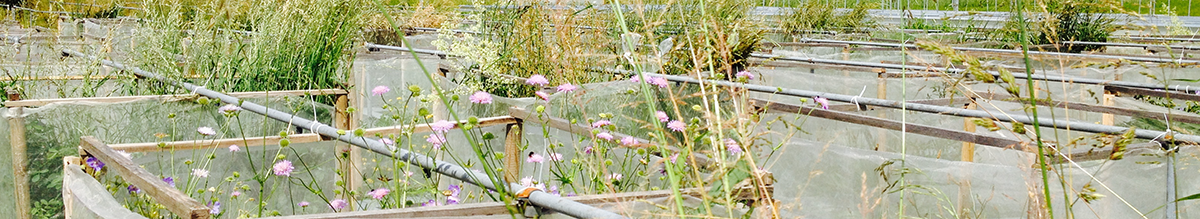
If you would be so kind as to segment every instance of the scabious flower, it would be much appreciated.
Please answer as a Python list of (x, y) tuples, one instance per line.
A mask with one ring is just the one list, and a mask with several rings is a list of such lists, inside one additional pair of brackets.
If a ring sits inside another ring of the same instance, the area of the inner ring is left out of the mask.
[(596, 137), (601, 139), (610, 140), (611, 140), (615, 137), (613, 136), (607, 132), (602, 132), (597, 134), (596, 133)]
[(127, 186), (127, 189), (130, 194), (139, 193), (140, 193), (141, 190), (138, 188), (132, 185), (128, 185), (130, 186)]
[(682, 132), (686, 129), (686, 124), (681, 121), (677, 120), (673, 120), (667, 124), (667, 128), (677, 132)]
[(218, 110), (226, 114), (232, 114), (241, 110), (242, 110), (242, 108), (238, 106), (230, 104), (228, 104), (218, 108)]
[(634, 137), (630, 136), (626, 136), (620, 140), (620, 143), (625, 146), (633, 146), (637, 144), (638, 142)]
[(492, 95), (484, 91), (477, 91), (470, 96), (469, 99), (472, 103), (481, 104), (489, 104), (493, 102)]
[(522, 178), (519, 183), (523, 186), (528, 187), (533, 187), (534, 185), (534, 180), (532, 176), (527, 176), (523, 178)]
[(556, 87), (556, 90), (559, 92), (568, 92), (575, 91), (577, 88), (578, 87), (569, 83), (565, 83)]
[(459, 195), (461, 191), (461, 187), (457, 185), (450, 185), (449, 184), (448, 189), (450, 191), (450, 195), (447, 196), (446, 204), (448, 205), (452, 205), (460, 203)]
[(609, 175), (606, 178), (613, 181), (618, 181), (622, 179), (623, 178), (623, 174), (619, 173), (613, 173)]
[(230, 196), (233, 198), (235, 198), (239, 197), (242, 193), (239, 191), (235, 191), (231, 192)]
[(669, 121), (669, 117), (668, 116), (665, 112), (661, 111), (656, 111), (655, 115), (660, 122), (667, 122)]
[(590, 146), (586, 146), (584, 149), (584, 153), (587, 154), (592, 154), (593, 150), (594, 149)]
[(659, 86), (661, 88), (667, 88), (669, 84), (667, 79), (660, 77), (653, 77), (649, 79), (648, 78), (648, 83)]
[(369, 192), (368, 195), (372, 197), (373, 198), (381, 200), (385, 196), (390, 193), (390, 189), (384, 188), (378, 188)]
[(428, 135), (426, 141), (431, 144), (432, 144), (435, 150), (439, 150), (441, 147), (446, 141), (445, 137), (440, 134), (432, 134)]
[(348, 203), (346, 200), (342, 199), (334, 199), (336, 200), (332, 200), (329, 204), (333, 209), (338, 210), (348, 207)]
[(205, 136), (211, 136), (216, 134), (215, 130), (213, 128), (209, 127), (199, 127), (197, 130), (198, 133)]
[(678, 153), (674, 153), (673, 155), (669, 157), (670, 162), (672, 163), (676, 163), (677, 159), (678, 158), (680, 154)]
[(274, 174), (278, 176), (290, 176), (290, 174), (294, 169), (294, 167), (290, 161), (286, 160), (282, 160), (273, 165), (273, 170)]
[(388, 138), (381, 138), (380, 137), (379, 142), (384, 144), (387, 145), (394, 145), (395, 143), (392, 139)]
[(240, 151), (240, 147), (237, 145), (232, 145), (228, 148), (230, 152), (236, 152)]
[(554, 195), (560, 195), (558, 187), (556, 185), (552, 185), (548, 187), (547, 192)]
[(422, 207), (429, 207), (436, 206), (440, 206), (441, 204), (437, 202), (436, 201), (431, 199), (432, 200), (429, 200), (425, 203), (422, 204)]
[(456, 124), (455, 123), (444, 120), (440, 120), (433, 123), (429, 124), (431, 130), (435, 133), (443, 134), (450, 130), (454, 128)]
[(530, 153), (528, 156), (526, 161), (532, 163), (540, 163), (544, 162), (544, 158), (543, 156), (536, 153)]
[(634, 76), (629, 79), (631, 82), (638, 83), (642, 81), (640, 79), (639, 76)]
[(298, 203), (297, 202), (297, 206), (304, 208), (308, 207), (310, 204), (310, 203), (306, 201), (302, 201)]
[(738, 142), (732, 139), (726, 138), (725, 141), (726, 150), (730, 153), (734, 155), (738, 155), (739, 154), (743, 151)]
[(829, 102), (827, 98), (817, 96), (813, 98), (815, 102), (819, 104), (820, 105), (822, 109), (828, 110), (829, 108)]
[(166, 177), (162, 179), (164, 180), (163, 181), (167, 183), (169, 186), (174, 187), (175, 187), (175, 183), (172, 177)]
[(205, 178), (203, 177), (208, 177), (209, 171), (204, 169), (192, 169), (192, 175), (198, 177)]
[(210, 206), (210, 214), (215, 215), (217, 215), (221, 213), (220, 207), (221, 209), (221, 203), (218, 201), (215, 202), (211, 202), (209, 206)]
[(613, 125), (613, 123), (611, 121), (607, 120), (600, 120), (593, 123), (592, 122), (592, 127), (594, 128), (598, 128), (609, 125)]
[(548, 94), (541, 91), (539, 91), (535, 92), (536, 97), (537, 96), (541, 99), (545, 101), (549, 101), (549, 96)]
[(547, 154), (547, 158), (552, 161), (562, 161), (563, 155), (560, 153), (553, 153), (551, 154)]
[(103, 162), (98, 159), (94, 157), (88, 157), (86, 160), (86, 164), (90, 167), (96, 170), (101, 170), (105, 165)]
[(749, 72), (750, 71), (740, 71), (736, 73), (735, 76), (739, 78), (745, 78), (751, 80), (755, 79), (755, 75), (754, 74)]
[(549, 84), (549, 83), (548, 79), (543, 76), (538, 74), (535, 74), (531, 76), (525, 81), (526, 84), (533, 85), (544, 86)]
[(378, 86), (372, 89), (371, 92), (374, 96), (381, 96), (386, 93), (390, 91), (390, 89), (389, 87), (380, 85), (382, 86)]

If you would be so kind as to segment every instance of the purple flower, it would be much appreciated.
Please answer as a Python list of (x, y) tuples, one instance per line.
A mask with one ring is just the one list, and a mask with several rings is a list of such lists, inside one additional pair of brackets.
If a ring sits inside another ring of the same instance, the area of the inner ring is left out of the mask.
[(522, 178), (519, 183), (523, 186), (528, 187), (533, 187), (534, 185), (534, 180), (532, 176), (527, 176), (523, 178)]
[(544, 158), (543, 156), (536, 153), (530, 153), (528, 156), (526, 161), (532, 163), (540, 163), (544, 162)]
[(613, 123), (611, 121), (607, 120), (600, 120), (593, 123), (592, 122), (592, 127), (595, 128), (599, 128), (608, 125), (613, 125)]
[(239, 191), (234, 191), (229, 195), (233, 198), (236, 198), (240, 196), (242, 193)]
[(489, 104), (493, 102), (492, 95), (484, 91), (477, 91), (470, 96), (469, 99), (472, 103), (481, 104)]
[(297, 202), (297, 206), (304, 208), (308, 207), (310, 204), (310, 203), (306, 201), (302, 201), (298, 203)]
[(620, 142), (622, 145), (627, 146), (633, 146), (637, 144), (638, 142), (635, 137), (629, 136), (625, 136), (627, 137), (622, 138)]
[(381, 96), (386, 93), (390, 91), (390, 89), (386, 86), (381, 86), (383, 85), (379, 86), (378, 86), (372, 89), (371, 92), (374, 96)]
[(669, 121), (669, 117), (668, 116), (665, 112), (661, 111), (656, 111), (655, 115), (660, 122), (667, 122)]
[(667, 128), (677, 132), (682, 132), (686, 129), (686, 124), (681, 121), (677, 120), (673, 120), (667, 124)]
[(240, 151), (240, 147), (237, 145), (232, 145), (228, 148), (230, 152), (236, 152)]
[(638, 83), (642, 81), (640, 79), (639, 76), (634, 76), (629, 79), (631, 82)]
[(817, 96), (813, 98), (815, 102), (819, 104), (820, 105), (822, 109), (828, 110), (829, 108), (829, 102), (827, 98)]
[(175, 183), (172, 177), (166, 177), (162, 179), (164, 180), (163, 181), (167, 183), (169, 186), (174, 187), (175, 187)]
[(619, 173), (613, 173), (605, 177), (608, 179), (614, 181), (618, 181), (622, 179), (623, 178), (623, 174)]
[(369, 192), (368, 195), (372, 197), (373, 198), (380, 200), (388, 194), (390, 193), (390, 190), (386, 188), (378, 188)]
[(559, 92), (568, 92), (575, 91), (577, 88), (578, 87), (569, 83), (565, 83), (556, 87), (556, 90)]
[(230, 104), (228, 104), (219, 108), (219, 112), (220, 111), (226, 114), (231, 114), (236, 112), (242, 110), (242, 108), (238, 106)]
[(559, 195), (559, 190), (557, 186), (556, 185), (552, 185), (547, 188), (548, 193), (550, 193), (555, 195)]
[(286, 160), (282, 160), (273, 165), (273, 170), (274, 174), (278, 176), (290, 176), (290, 174), (294, 169), (294, 167), (290, 161)]
[(597, 134), (596, 133), (596, 137), (601, 139), (610, 140), (611, 140), (615, 137), (607, 132), (602, 132)]
[(535, 74), (531, 76), (525, 81), (526, 84), (533, 85), (544, 86), (549, 84), (549, 83), (548, 79), (543, 76), (538, 74)]
[(192, 175), (198, 177), (205, 178), (203, 177), (208, 177), (209, 171), (204, 169), (193, 169), (192, 171)]
[(86, 164), (90, 167), (95, 170), (101, 170), (105, 165), (103, 162), (98, 159), (94, 157), (88, 157), (86, 160)]
[(132, 185), (129, 185), (127, 188), (127, 189), (130, 194), (139, 193), (140, 193), (141, 190), (138, 188)]
[(347, 201), (343, 199), (336, 199), (332, 201), (329, 204), (333, 209), (338, 210), (346, 208), (349, 205)]
[(726, 150), (732, 154), (734, 155), (738, 155), (739, 154), (743, 151), (738, 142), (732, 139), (726, 138), (725, 141)]
[(427, 202), (422, 204), (421, 206), (424, 207), (440, 206), (440, 203), (436, 202), (437, 201), (430, 199), (432, 200), (427, 201)]
[(221, 209), (221, 204), (218, 200), (217, 202), (211, 202), (209, 206), (210, 206), (210, 214), (215, 215), (217, 215), (221, 213), (220, 207)]
[(668, 80), (664, 78), (660, 77), (653, 77), (649, 79), (649, 82), (650, 84), (659, 86), (661, 88), (667, 88), (668, 84)]
[(594, 149), (590, 146), (586, 146), (584, 149), (584, 153), (587, 154), (592, 154), (593, 150)]
[(446, 204), (448, 205), (452, 205), (457, 204), (461, 201), (458, 196), (459, 195), (461, 191), (461, 187), (457, 185), (450, 185), (449, 184), (448, 189), (450, 191), (450, 195), (447, 198)]
[(216, 134), (216, 133), (214, 129), (210, 127), (199, 127), (197, 130), (198, 133), (203, 135), (206, 136), (211, 136)]
[(444, 120), (440, 120), (430, 124), (429, 125), (432, 131), (436, 133), (443, 134), (447, 132), (449, 130), (454, 128), (456, 124), (455, 123)]
[(677, 159), (680, 154), (678, 153), (674, 153), (673, 155), (669, 157), (670, 162), (672, 163), (676, 163)]
[(394, 145), (395, 143), (392, 139), (388, 138), (380, 138), (379, 141), (380, 142), (386, 145)]
[(435, 133), (433, 134), (428, 135), (426, 141), (431, 144), (432, 144), (435, 150), (439, 150), (440, 148), (446, 141), (445, 137), (440, 134)]
[(548, 94), (541, 91), (537, 91), (536, 93), (535, 91), (535, 95), (545, 101), (549, 101), (549, 96)]
[(756, 76), (748, 71), (738, 71), (735, 76), (739, 78), (741, 78), (743, 77), (752, 81), (755, 77)]
[(560, 153), (554, 153), (550, 154), (547, 154), (547, 158), (552, 161), (562, 161), (563, 157), (564, 156)]

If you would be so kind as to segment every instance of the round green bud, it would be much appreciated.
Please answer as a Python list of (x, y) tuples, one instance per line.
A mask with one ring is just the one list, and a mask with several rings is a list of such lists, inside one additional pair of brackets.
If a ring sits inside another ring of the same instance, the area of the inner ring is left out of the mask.
[(281, 148), (285, 148), (289, 146), (290, 144), (290, 140), (286, 139), (281, 139), (279, 142), (279, 144)]

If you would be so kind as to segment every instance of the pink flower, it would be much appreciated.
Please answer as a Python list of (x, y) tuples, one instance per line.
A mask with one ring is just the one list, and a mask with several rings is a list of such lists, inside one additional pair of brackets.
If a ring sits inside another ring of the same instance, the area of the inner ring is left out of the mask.
[(632, 136), (627, 136), (622, 139), (621, 140), (621, 144), (625, 146), (633, 146), (637, 144), (639, 142)]
[(534, 185), (534, 180), (532, 176), (526, 176), (520, 180), (520, 184), (523, 186), (528, 187), (533, 187)]
[(440, 120), (430, 124), (429, 125), (432, 131), (436, 133), (443, 134), (447, 132), (449, 130), (454, 128), (456, 124), (455, 123), (444, 120)]
[(592, 122), (592, 127), (594, 128), (598, 128), (609, 125), (613, 125), (613, 123), (611, 121), (607, 120), (600, 120), (593, 123)]
[(545, 101), (549, 101), (549, 96), (548, 94), (541, 91), (537, 91), (536, 93), (535, 91), (535, 95), (539, 97), (540, 98)]
[(208, 177), (209, 173), (209, 171), (204, 169), (193, 169), (192, 171), (192, 175), (198, 177), (205, 178), (203, 177)]
[(306, 201), (302, 201), (298, 203), (297, 202), (297, 206), (304, 208), (309, 206), (310, 204), (310, 203)]
[(199, 127), (197, 130), (198, 133), (205, 136), (211, 136), (216, 134), (215, 130), (213, 128), (209, 127)]
[(827, 98), (817, 96), (813, 98), (815, 102), (819, 104), (820, 105), (822, 109), (828, 110), (829, 108), (829, 102)]
[(477, 91), (469, 97), (469, 98), (472, 103), (481, 104), (488, 104), (492, 103), (493, 100), (490, 94), (484, 91)]
[(668, 116), (665, 112), (661, 111), (656, 111), (656, 114), (655, 114), (657, 118), (660, 122), (667, 122), (669, 121), (669, 117)]
[(232, 145), (228, 148), (230, 152), (236, 152), (240, 151), (240, 147), (236, 145)]
[(227, 114), (231, 114), (238, 111), (242, 110), (242, 108), (238, 106), (230, 104), (228, 104), (219, 108), (219, 112), (220, 111)]
[(648, 80), (648, 81), (650, 84), (659, 86), (661, 88), (667, 88), (669, 84), (667, 79), (660, 77), (653, 77), (649, 79)]
[(333, 209), (338, 210), (348, 207), (348, 203), (346, 200), (342, 199), (336, 199), (332, 201), (329, 204)]
[(678, 153), (677, 153), (673, 154), (673, 155), (669, 157), (669, 159), (671, 163), (675, 163), (677, 159), (680, 154)]
[(241, 192), (239, 191), (234, 191), (229, 195), (234, 198), (241, 196)]
[(379, 141), (380, 142), (386, 145), (394, 145), (395, 143), (392, 139), (388, 138), (380, 138)]
[(746, 79), (753, 80), (755, 77), (755, 75), (747, 71), (738, 71), (735, 76), (740, 78), (743, 77), (748, 78)]
[(371, 92), (374, 96), (381, 96), (386, 93), (390, 91), (390, 89), (386, 86), (381, 86), (383, 85), (379, 86), (378, 86), (372, 89)]
[(538, 74), (534, 74), (529, 77), (525, 82), (526, 84), (533, 85), (544, 86), (549, 84), (549, 83), (548, 79), (543, 76)]
[(686, 129), (686, 124), (681, 121), (677, 120), (673, 120), (667, 124), (667, 128), (677, 132), (682, 132)]
[(584, 149), (584, 153), (587, 154), (592, 154), (593, 150), (594, 149), (590, 146), (586, 146)]
[(573, 85), (569, 83), (565, 83), (556, 87), (557, 91), (560, 92), (569, 92), (573, 91), (577, 89), (577, 86)]
[(602, 139), (608, 140), (612, 140), (614, 137), (614, 136), (606, 132), (604, 132), (596, 134), (596, 137)]
[(632, 82), (637, 83), (641, 82), (640, 77), (638, 76), (634, 76), (629, 79)]
[(541, 155), (534, 153), (530, 153), (530, 155), (528, 156), (526, 161), (532, 163), (540, 163), (544, 162), (544, 157)]
[(275, 175), (280, 176), (290, 176), (290, 174), (294, 169), (294, 167), (290, 161), (286, 160), (282, 160), (273, 165), (273, 170)]
[(738, 142), (732, 139), (726, 138), (725, 141), (726, 150), (728, 150), (731, 154), (736, 155), (740, 154), (743, 151)]
[(613, 173), (609, 175), (606, 178), (610, 180), (617, 181), (621, 180), (623, 178), (623, 174), (617, 173)]
[(375, 189), (368, 193), (368, 195), (376, 199), (380, 199), (380, 200), (385, 196), (390, 193), (390, 190), (386, 188), (377, 188), (379, 189)]
[(554, 161), (562, 161), (563, 157), (564, 156), (560, 153), (554, 153), (552, 154), (548, 154), (547, 156), (549, 160)]
[(428, 135), (426, 141), (431, 144), (432, 144), (435, 150), (440, 150), (440, 148), (446, 141), (445, 137), (440, 134), (432, 134)]

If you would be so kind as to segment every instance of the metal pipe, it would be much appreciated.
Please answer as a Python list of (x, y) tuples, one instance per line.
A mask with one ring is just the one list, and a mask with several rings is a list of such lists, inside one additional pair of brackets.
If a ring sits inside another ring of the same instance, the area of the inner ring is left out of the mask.
[[(351, 134), (338, 134), (338, 129), (327, 125), (263, 106), (199, 86), (188, 83), (176, 81), (136, 67), (131, 67), (118, 63), (71, 50), (63, 50), (64, 54), (87, 58), (93, 60), (99, 60), (101, 64), (128, 71), (142, 77), (154, 79), (170, 85), (183, 88), (200, 95), (218, 99), (225, 103), (232, 104), (241, 104), (242, 109), (302, 128), (308, 129), (323, 136), (330, 137), (371, 151), (379, 154), (396, 158), (462, 181), (492, 190), (497, 188), (486, 174), (469, 170), (455, 164), (438, 160), (428, 156), (403, 149), (389, 146), (372, 138), (355, 136)], [(529, 195), (528, 201), (537, 206), (549, 209), (579, 218), (626, 218), (618, 214), (559, 197), (537, 189)], [(507, 186), (512, 191), (521, 191), (527, 187), (515, 183), (511, 183)]]
[(1153, 47), (1156, 48), (1168, 48), (1178, 50), (1200, 50), (1200, 47), (1188, 46), (1161, 45), (1149, 44), (1122, 43), (1102, 42), (1096, 42), (1074, 41), (1066, 41), (1062, 43), (1068, 44), (1089, 45), (1111, 46), (1116, 47), (1134, 47), (1149, 48)]
[[(1030, 55), (1064, 56), (1086, 58), (1117, 59), (1122, 59), (1141, 62), (1174, 63), (1188, 63), (1195, 64), (1200, 63), (1200, 60), (1192, 60), (1165, 58), (1144, 57), (1115, 55), (1095, 54), (1065, 53), (1061, 52), (1029, 51)], [(834, 40), (808, 39), (801, 39), (800, 42), (836, 43), (839, 44), (862, 45), (884, 47), (903, 47), (911, 49), (922, 49), (917, 46), (912, 44), (883, 43), (873, 42), (850, 41)], [(1021, 53), (1021, 50), (999, 49), (964, 47), (950, 47), (953, 49), (961, 51), (983, 52), (1006, 53)]]
[(383, 45), (371, 43), (366, 43), (364, 47), (378, 49), (383, 49), (401, 51), (409, 51), (422, 54), (435, 55), (441, 57), (445, 57), (450, 55), (442, 51), (437, 50), (419, 49), (412, 48)]
[[(1193, 93), (1200, 91), (1200, 87), (1194, 87), (1175, 85), (1169, 86), (1161, 85), (1099, 79), (1067, 77), (1054, 76), (1048, 75), (1031, 75), (1024, 73), (1017, 73), (1015, 72), (1011, 74), (1018, 79), (1028, 79), (1046, 81), (1099, 85), (1110, 85), (1151, 89), (1163, 89)], [(815, 63), (832, 64), (853, 66), (883, 68), (916, 71), (933, 71), (953, 73), (963, 73), (966, 69), (956, 68), (915, 66), (895, 64), (877, 63), (839, 60), (812, 58), (806, 58), (786, 56), (774, 56), (765, 54), (755, 53), (750, 56), (758, 58), (792, 61)], [(994, 76), (1000, 77), (999, 72), (990, 71), (986, 71)]]
[[(734, 87), (744, 88), (752, 91), (810, 98), (819, 96), (835, 101), (900, 109), (903, 108), (908, 110), (931, 113), (951, 115), (963, 117), (990, 118), (1005, 122), (1020, 122), (1026, 124), (1033, 124), (1031, 117), (1020, 115), (1009, 115), (1005, 117), (995, 117), (990, 113), (980, 110), (974, 110), (952, 107), (913, 103), (838, 94), (761, 85), (749, 84), (715, 80), (704, 80), (703, 83)], [(1066, 129), (1095, 133), (1122, 134), (1129, 128), (1080, 122), (1062, 121), (1057, 119), (1039, 118), (1041, 126)], [(1145, 130), (1136, 130), (1135, 133), (1138, 138), (1158, 140), (1169, 135), (1174, 139), (1189, 142), (1200, 142), (1200, 136), (1181, 134), (1169, 134), (1161, 131)], [(698, 79), (684, 76), (667, 75), (650, 73), (642, 73), (648, 76), (661, 77), (672, 81), (698, 84), (702, 82)]]

